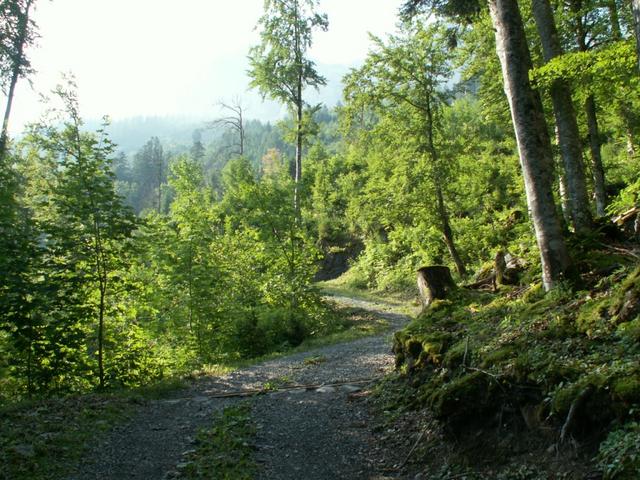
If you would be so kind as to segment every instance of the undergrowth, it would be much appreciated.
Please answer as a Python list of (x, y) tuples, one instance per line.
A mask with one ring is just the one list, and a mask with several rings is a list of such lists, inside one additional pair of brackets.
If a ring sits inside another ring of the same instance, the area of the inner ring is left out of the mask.
[[(582, 462), (603, 473), (605, 479), (640, 478), (640, 445), (637, 440), (640, 400), (640, 268), (621, 264), (594, 254), (580, 263), (583, 282), (580, 290), (564, 285), (545, 295), (539, 283), (516, 287), (502, 287), (498, 294), (459, 289), (447, 300), (438, 300), (394, 337), (395, 363), (401, 379), (393, 388), (402, 393), (394, 398), (386, 393), (386, 411), (428, 408), (443, 425), (450, 438), (463, 438), (470, 432), (477, 432), (481, 453), (476, 460), (483, 462), (489, 457), (504, 467), (486, 476), (487, 466), (480, 468), (479, 478), (541, 478), (528, 471), (527, 461), (518, 475), (502, 477), (513, 457), (513, 443), (506, 432), (487, 445), (487, 438), (494, 438), (496, 431), (519, 432), (519, 438), (528, 437), (528, 445), (522, 448), (560, 451), (571, 450)], [(477, 465), (473, 457), (474, 446), (469, 446), (469, 450), (456, 465)], [(583, 478), (569, 469), (562, 478)]]
[(174, 478), (189, 480), (252, 480), (256, 472), (256, 465), (253, 459), (253, 442), (256, 431), (255, 426), (251, 418), (251, 405), (248, 401), (225, 409), (215, 414), (212, 427), (199, 432), (196, 439), (196, 448), (187, 454), (184, 462), (179, 465), (179, 471)]

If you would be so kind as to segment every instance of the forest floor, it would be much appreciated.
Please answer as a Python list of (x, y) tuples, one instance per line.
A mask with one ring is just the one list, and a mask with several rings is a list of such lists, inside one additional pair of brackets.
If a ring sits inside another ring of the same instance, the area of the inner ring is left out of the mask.
[[(218, 377), (200, 377), (185, 389), (176, 391), (168, 398), (146, 402), (129, 420), (114, 429), (91, 447), (68, 478), (75, 480), (100, 479), (142, 479), (201, 478), (202, 452), (202, 432), (211, 429), (212, 419), (233, 405), (248, 405), (252, 433), (242, 445), (251, 450), (250, 468), (254, 473), (246, 478), (271, 479), (361, 479), (406, 478), (399, 470), (410, 448), (389, 448), (384, 446), (385, 429), (367, 401), (373, 382), (393, 369), (394, 358), (391, 352), (391, 333), (407, 323), (410, 317), (394, 312), (392, 304), (338, 297), (333, 297), (336, 302), (346, 307), (361, 308), (385, 319), (390, 325), (385, 334), (319, 348), (271, 360)], [(238, 473), (214, 478), (245, 478)], [(220, 453), (210, 450), (205, 454), (216, 456)]]

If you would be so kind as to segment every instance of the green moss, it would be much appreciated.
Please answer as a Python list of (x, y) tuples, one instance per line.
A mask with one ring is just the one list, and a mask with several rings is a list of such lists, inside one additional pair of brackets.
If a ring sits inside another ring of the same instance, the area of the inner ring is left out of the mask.
[(622, 323), (618, 326), (617, 331), (618, 335), (624, 340), (626, 340), (634, 344), (640, 343), (640, 318), (637, 318), (629, 322)]
[(552, 405), (552, 409), (555, 413), (559, 413), (563, 414), (569, 411), (572, 404), (579, 394), (584, 390), (585, 386), (580, 383), (573, 383), (558, 389), (553, 396)]
[(440, 388), (432, 392), (429, 399), (429, 403), (436, 415), (440, 417), (448, 417), (453, 415), (467, 417), (472, 416), (485, 408), (490, 400), (491, 387), (490, 383), (491, 379), (486, 375), (480, 372), (473, 372), (455, 379), (445, 384)]
[(500, 364), (506, 362), (504, 361), (515, 359), (517, 355), (517, 351), (516, 347), (512, 345), (509, 345), (490, 351), (482, 356), (482, 360), (481, 364), (482, 368), (485, 368)]
[(443, 363), (444, 366), (451, 369), (456, 368), (463, 364), (463, 362), (465, 359), (465, 353), (467, 359), (471, 359), (471, 354), (470, 343), (468, 339), (465, 339), (456, 343), (448, 350), (444, 356)]
[(640, 403), (640, 374), (636, 374), (631, 376), (619, 378), (614, 381), (612, 387), (612, 393), (615, 399), (619, 399), (625, 402)]

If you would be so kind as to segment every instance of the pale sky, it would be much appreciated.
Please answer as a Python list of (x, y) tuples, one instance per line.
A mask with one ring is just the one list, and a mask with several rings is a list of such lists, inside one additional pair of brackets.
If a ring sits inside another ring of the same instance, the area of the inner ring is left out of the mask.
[[(258, 95), (247, 93), (246, 58), (249, 48), (258, 43), (257, 20), (261, 15), (264, 0), (39, 0), (35, 16), (42, 37), (28, 53), (38, 74), (32, 76), (33, 88), (24, 80), (19, 83), (11, 121), (12, 131), (20, 130), (23, 123), (38, 119), (40, 110), (39, 93), (48, 93), (60, 80), (62, 72), (73, 72), (78, 83), (81, 112), (85, 118), (97, 118), (108, 115), (116, 119), (134, 116), (171, 115), (190, 117), (210, 117), (217, 112), (215, 102), (239, 94), (249, 106), (248, 117), (278, 116), (279, 109), (273, 105), (261, 108)], [(319, 10), (329, 15), (329, 31), (315, 33), (311, 56), (323, 74), (323, 66), (356, 66), (363, 60), (370, 46), (368, 32), (381, 36), (393, 32), (402, 0), (321, 0)]]

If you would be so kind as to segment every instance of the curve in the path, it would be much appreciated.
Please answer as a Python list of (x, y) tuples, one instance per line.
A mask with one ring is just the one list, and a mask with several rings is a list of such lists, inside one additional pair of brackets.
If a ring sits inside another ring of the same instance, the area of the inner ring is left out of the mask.
[[(201, 379), (186, 391), (178, 392), (174, 398), (152, 402), (128, 423), (115, 429), (106, 440), (95, 446), (69, 480), (161, 479), (173, 470), (185, 451), (190, 450), (197, 430), (209, 426), (212, 413), (238, 401), (233, 398), (212, 398), (214, 393), (260, 388), (265, 382), (283, 378), (296, 384), (326, 384), (351, 381), (381, 376), (393, 366), (389, 334), (319, 348), (269, 361), (221, 377)], [(258, 426), (256, 457), (259, 463), (261, 479), (368, 479), (375, 469), (375, 463), (369, 454), (368, 413), (363, 403), (354, 400), (355, 386), (309, 390), (301, 389), (260, 396), (254, 403), (254, 417)], [(389, 312), (386, 305), (334, 296), (337, 302), (369, 310), (387, 319), (393, 331), (407, 321), (407, 317)], [(310, 357), (322, 358), (321, 362), (304, 362)]]

